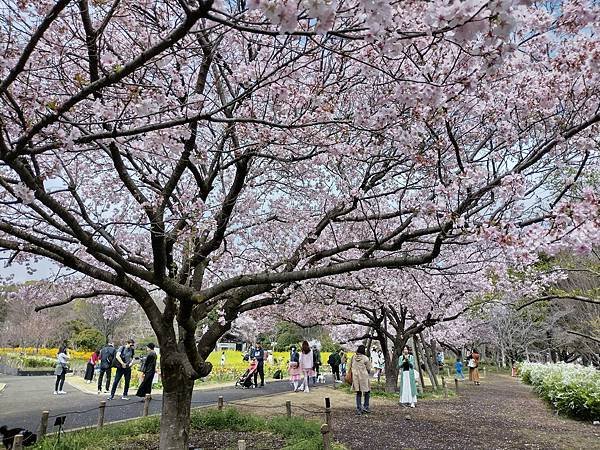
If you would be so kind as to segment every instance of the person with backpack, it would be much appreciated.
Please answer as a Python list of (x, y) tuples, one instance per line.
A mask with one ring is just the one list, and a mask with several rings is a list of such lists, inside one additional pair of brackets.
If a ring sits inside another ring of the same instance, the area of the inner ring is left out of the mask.
[(157, 356), (155, 350), (154, 352), (155, 347), (154, 343), (147, 343), (147, 349), (148, 353), (143, 363), (140, 368), (140, 370), (143, 374), (143, 379), (139, 386), (137, 391), (135, 395), (139, 397), (145, 397), (145, 395), (151, 393), (153, 379), (156, 372), (156, 368)]
[(341, 358), (338, 352), (333, 352), (329, 355), (328, 360), (328, 364), (330, 365), (334, 379), (334, 380), (339, 381), (340, 381), (340, 372)]
[(111, 378), (111, 373), (116, 353), (113, 343), (109, 343), (100, 350), (100, 369), (98, 379), (98, 387), (97, 385), (98, 394), (101, 394), (103, 378), (106, 374), (105, 389), (104, 393), (109, 393)]
[(121, 379), (124, 377), (125, 383), (122, 398), (124, 400), (129, 400), (128, 395), (129, 386), (131, 378), (131, 368), (134, 363), (134, 349), (135, 343), (133, 339), (129, 339), (126, 345), (119, 347), (115, 355), (116, 373), (108, 401), (114, 399), (115, 393)]

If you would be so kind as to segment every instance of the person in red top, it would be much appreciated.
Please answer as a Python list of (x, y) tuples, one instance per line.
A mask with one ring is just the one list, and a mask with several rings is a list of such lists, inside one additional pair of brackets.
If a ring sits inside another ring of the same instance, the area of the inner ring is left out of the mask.
[(100, 351), (96, 350), (90, 357), (87, 363), (86, 370), (84, 378), (88, 384), (92, 382), (94, 376), (94, 372), (96, 363), (100, 360)]

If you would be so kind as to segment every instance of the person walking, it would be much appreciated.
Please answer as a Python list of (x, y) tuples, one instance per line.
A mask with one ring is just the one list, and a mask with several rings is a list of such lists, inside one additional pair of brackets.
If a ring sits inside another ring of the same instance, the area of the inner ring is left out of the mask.
[(260, 387), (264, 387), (264, 368), (265, 352), (260, 342), (258, 342), (252, 356), (257, 362), (257, 368), (254, 374), (254, 387), (256, 388), (258, 387), (257, 382), (258, 376), (260, 376)]
[(87, 384), (89, 384), (93, 381), (95, 367), (100, 358), (99, 356), (101, 351), (97, 350), (90, 356), (86, 366), (86, 371), (84, 376), (84, 380), (85, 380)]
[(64, 384), (67, 371), (69, 367), (69, 361), (70, 357), (68, 353), (68, 349), (66, 345), (63, 345), (59, 350), (57, 356), (57, 361), (54, 374), (56, 375), (55, 387), (54, 391), (54, 395), (63, 395), (67, 393), (64, 389)]
[(306, 393), (310, 392), (309, 391), (309, 381), (310, 377), (314, 376), (314, 358), (313, 353), (307, 341), (306, 340), (302, 342), (300, 355), (299, 356), (299, 364), (301, 371), (303, 375), (303, 382), (298, 390), (302, 390)]
[(383, 364), (383, 354), (376, 348), (374, 348), (371, 357), (372, 366), (374, 370), (373, 378), (377, 380), (379, 384), (382, 372)]
[(100, 395), (102, 391), (102, 384), (104, 376), (106, 374), (105, 388), (104, 392), (109, 393), (111, 378), (111, 373), (116, 353), (113, 343), (109, 343), (101, 349), (100, 354), (100, 370), (98, 378), (98, 385), (97, 390)]
[(340, 369), (341, 359), (339, 353), (335, 352), (333, 352), (329, 355), (328, 359), (328, 363), (330, 366), (332, 371), (332, 375), (334, 379), (334, 381), (340, 381)]
[(469, 380), (473, 382), (476, 385), (480, 385), (480, 380), (478, 368), (480, 359), (480, 355), (476, 349), (473, 349), (472, 353), (471, 353), (468, 365), (469, 369)]
[(398, 366), (401, 371), (400, 384), (400, 398), (399, 400), (400, 404), (409, 404), (413, 409), (416, 405), (417, 401), (417, 393), (415, 376), (414, 371), (414, 364), (415, 366), (414, 356), (410, 354), (410, 350), (408, 346), (405, 346), (402, 354), (398, 362)]
[(125, 383), (122, 398), (124, 400), (129, 400), (128, 395), (129, 386), (131, 378), (131, 368), (134, 362), (134, 349), (135, 343), (133, 339), (129, 339), (126, 345), (122, 346), (117, 350), (115, 358), (117, 362), (116, 365), (116, 374), (108, 401), (113, 399), (121, 378), (125, 378)]
[(302, 371), (299, 365), (300, 356), (296, 349), (296, 346), (292, 346), (290, 353), (290, 358), (288, 366), (288, 372), (290, 379), (294, 392), (297, 392), (300, 380), (302, 375)]
[(463, 364), (460, 358), (457, 358), (455, 364), (454, 363), (455, 375), (455, 379), (464, 381), (465, 379), (463, 372)]
[(340, 365), (341, 373), (342, 377), (345, 377), (347, 372), (347, 358), (346, 354), (342, 348), (339, 352), (341, 364)]
[[(370, 361), (366, 354), (366, 349), (364, 345), (359, 345), (355, 355), (351, 358), (349, 370), (351, 372), (352, 380), (352, 389), (356, 394), (356, 414), (359, 415), (367, 413), (370, 413), (369, 405), (370, 395), (370, 377), (372, 370), (372, 366)], [(365, 401), (361, 403), (363, 395)]]
[(143, 379), (139, 386), (137, 391), (135, 395), (139, 397), (145, 397), (146, 394), (151, 394), (152, 385), (154, 377), (156, 372), (156, 368), (157, 356), (155, 350), (154, 352), (155, 347), (154, 343), (147, 343), (147, 349), (148, 353), (140, 370), (143, 374)]
[(316, 384), (318, 377), (319, 379), (320, 373), (320, 367), (322, 364), (321, 356), (316, 344), (314, 344), (312, 348), (313, 358), (313, 366), (315, 371), (315, 375), (313, 377), (313, 385)]

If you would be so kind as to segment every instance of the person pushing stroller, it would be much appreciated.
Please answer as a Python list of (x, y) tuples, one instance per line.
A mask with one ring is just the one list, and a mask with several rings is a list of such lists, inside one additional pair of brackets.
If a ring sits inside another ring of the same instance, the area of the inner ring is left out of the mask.
[(249, 366), (242, 376), (236, 381), (235, 388), (243, 388), (245, 389), (253, 387), (253, 378), (257, 370), (258, 366), (258, 362), (255, 358), (251, 358)]

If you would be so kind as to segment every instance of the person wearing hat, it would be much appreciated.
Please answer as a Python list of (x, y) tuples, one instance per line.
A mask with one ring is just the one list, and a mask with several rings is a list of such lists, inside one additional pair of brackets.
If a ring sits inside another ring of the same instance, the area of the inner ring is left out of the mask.
[(152, 385), (156, 369), (157, 356), (155, 350), (154, 352), (155, 347), (154, 343), (147, 344), (147, 349), (148, 353), (140, 369), (143, 374), (143, 379), (139, 386), (137, 391), (135, 395), (139, 397), (145, 397), (145, 395), (151, 393)]

